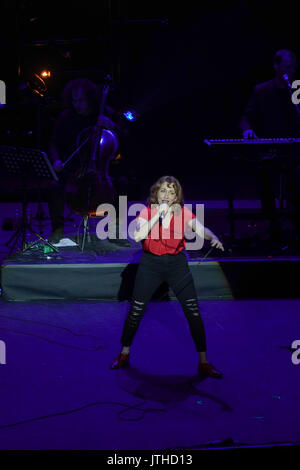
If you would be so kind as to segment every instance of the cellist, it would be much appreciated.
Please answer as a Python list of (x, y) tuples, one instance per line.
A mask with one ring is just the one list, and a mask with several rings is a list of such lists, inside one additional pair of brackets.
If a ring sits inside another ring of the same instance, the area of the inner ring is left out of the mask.
[[(49, 152), (55, 170), (59, 176), (59, 184), (57, 184), (51, 189), (48, 202), (50, 215), (52, 226), (52, 232), (49, 239), (56, 244), (64, 235), (64, 205), (66, 201), (66, 192), (69, 186), (70, 176), (80, 171), (86, 160), (90, 158), (90, 154), (93, 150), (93, 132), (97, 123), (99, 124), (99, 115), (101, 104), (101, 97), (97, 85), (84, 77), (68, 82), (62, 93), (64, 109), (59, 116), (55, 124)], [(116, 136), (117, 129), (111, 117), (115, 111), (106, 105), (104, 109), (101, 113), (101, 124), (105, 129), (110, 131)], [(74, 157), (70, 159), (68, 158), (80, 147), (79, 138), (82, 134), (86, 143)], [(72, 161), (65, 166), (66, 160)], [(99, 200), (99, 204), (107, 201)], [(85, 201), (81, 201), (83, 205)]]

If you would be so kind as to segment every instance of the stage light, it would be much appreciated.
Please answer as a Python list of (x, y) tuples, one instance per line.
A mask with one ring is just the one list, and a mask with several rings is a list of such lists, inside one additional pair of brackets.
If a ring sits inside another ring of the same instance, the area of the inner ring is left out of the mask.
[(132, 122), (136, 120), (137, 116), (135, 111), (131, 110), (127, 110), (123, 112), (124, 117), (128, 120)]
[(43, 70), (40, 75), (41, 77), (46, 78), (50, 78), (51, 74), (52, 73), (48, 70)]

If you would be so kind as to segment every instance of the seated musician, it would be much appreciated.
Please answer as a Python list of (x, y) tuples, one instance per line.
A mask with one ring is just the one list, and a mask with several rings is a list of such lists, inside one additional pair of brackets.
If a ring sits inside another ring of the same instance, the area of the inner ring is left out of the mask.
[[(274, 77), (270, 80), (255, 86), (242, 118), (240, 124), (244, 139), (253, 138), (271, 138), (300, 137), (300, 124), (299, 115), (296, 107), (292, 102), (289, 88), (284, 77), (285, 73), (291, 83), (295, 78), (297, 63), (295, 53), (289, 50), (281, 49), (276, 52), (274, 59), (273, 65), (275, 72)], [(276, 170), (271, 159), (261, 159), (260, 172), (260, 176), (262, 204), (263, 212), (270, 223), (270, 240), (279, 243), (281, 239), (280, 226), (276, 217), (276, 212), (274, 191), (273, 184), (274, 170)], [(294, 220), (298, 235), (300, 235), (300, 200), (295, 179), (295, 174), (294, 169), (288, 173), (288, 187), (290, 198), (296, 210)], [(274, 171), (278, 181), (278, 176)]]
[[(89, 158), (88, 153), (92, 146), (91, 142), (87, 142), (65, 167), (64, 164), (89, 134), (89, 130), (80, 141), (78, 138), (85, 129), (92, 129), (98, 120), (100, 103), (99, 91), (97, 85), (84, 77), (68, 82), (63, 91), (63, 99), (64, 109), (59, 116), (54, 126), (53, 135), (50, 146), (50, 158), (52, 159), (54, 168), (59, 178), (59, 183), (51, 190), (48, 203), (50, 216), (52, 225), (52, 233), (49, 238), (53, 243), (57, 243), (64, 235), (64, 205), (66, 201), (66, 189), (70, 175), (80, 168), (80, 165), (84, 164), (83, 158)], [(111, 107), (105, 106), (104, 116), (102, 116), (102, 123), (106, 129), (113, 131), (116, 135), (116, 126), (112, 119), (115, 112)], [(99, 204), (103, 202), (108, 201), (99, 201)]]

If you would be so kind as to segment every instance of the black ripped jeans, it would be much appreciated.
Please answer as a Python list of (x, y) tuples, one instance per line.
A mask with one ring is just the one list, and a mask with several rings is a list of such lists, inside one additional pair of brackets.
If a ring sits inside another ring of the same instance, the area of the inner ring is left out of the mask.
[(159, 256), (148, 252), (143, 253), (136, 277), (130, 310), (124, 324), (123, 333), (121, 339), (122, 346), (129, 347), (132, 343), (140, 322), (145, 312), (147, 305), (153, 294), (162, 282), (167, 282), (174, 292), (182, 307), (189, 326), (192, 337), (198, 352), (202, 352), (206, 351), (206, 343), (205, 330), (199, 310), (193, 278), (189, 268), (185, 253), (182, 251), (175, 255), (171, 255), (167, 254)]

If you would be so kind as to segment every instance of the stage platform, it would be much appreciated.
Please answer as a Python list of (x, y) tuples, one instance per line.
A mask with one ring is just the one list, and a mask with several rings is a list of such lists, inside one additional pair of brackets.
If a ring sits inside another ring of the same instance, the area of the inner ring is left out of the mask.
[[(25, 253), (15, 250), (9, 257), (6, 242), (13, 235), (11, 231), (1, 231), (1, 276), (2, 298), (7, 301), (64, 300), (94, 300), (117, 301), (130, 300), (138, 265), (142, 252), (141, 245), (128, 238), (130, 245), (126, 247), (104, 240), (99, 240), (95, 234), (95, 227), (91, 229), (91, 243), (86, 243), (83, 253), (78, 247), (60, 247), (58, 253), (44, 254), (40, 252), (29, 251)], [(187, 251), (187, 257), (194, 279), (199, 300), (261, 299), (276, 298), (297, 298), (299, 294), (300, 251), (287, 246), (270, 247), (267, 242), (260, 241), (251, 234), (251, 228), (247, 230), (247, 238), (242, 239), (243, 233), (240, 229), (240, 242), (235, 245), (229, 243), (226, 223), (227, 209), (217, 205), (215, 200), (214, 205), (206, 203), (207, 208), (206, 215), (207, 226), (219, 235), (224, 244), (225, 252), (215, 249), (208, 253), (210, 246), (206, 241), (201, 251)], [(76, 228), (80, 222), (78, 218), (68, 216), (66, 211), (66, 236), (76, 241)], [(168, 290), (167, 286), (162, 285), (154, 295), (153, 300), (171, 300), (175, 298), (172, 290)], [(50, 229), (50, 223), (47, 219), (41, 223), (34, 221), (34, 228), (47, 239)], [(15, 212), (15, 204), (2, 204), (2, 216), (9, 216)], [(31, 204), (32, 214), (37, 213), (37, 206)], [(44, 205), (45, 214), (48, 208)]]
[[(93, 244), (88, 244), (82, 253), (78, 247), (59, 248), (59, 252), (45, 255), (31, 252), (15, 253), (3, 261), (1, 271), (2, 295), (3, 299), (9, 301), (60, 300), (94, 300), (117, 301), (130, 300), (138, 265), (142, 252), (138, 243), (136, 247), (121, 247), (107, 241), (96, 240)], [(208, 300), (287, 298), (297, 298), (299, 294), (300, 257), (265, 256), (257, 257), (228, 256), (228, 251), (221, 255), (215, 251), (216, 256), (203, 259), (210, 245), (199, 252), (188, 252), (187, 257), (194, 280), (199, 300)], [(154, 295), (153, 300), (174, 300), (174, 293), (163, 284)]]

